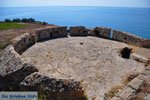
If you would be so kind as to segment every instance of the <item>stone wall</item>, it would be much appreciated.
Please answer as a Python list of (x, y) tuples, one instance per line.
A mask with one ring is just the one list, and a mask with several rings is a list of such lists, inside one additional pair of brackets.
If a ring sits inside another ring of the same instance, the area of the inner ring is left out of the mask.
[(35, 43), (35, 38), (32, 34), (28, 33), (25, 33), (20, 36), (15, 38), (11, 41), (14, 46), (14, 47), (16, 51), (17, 52), (21, 54), (21, 53), (27, 49), (27, 48)]
[(7, 46), (1, 53), (0, 51), (0, 90), (6, 91), (11, 89), (16, 90), (18, 90), (20, 82), (23, 81), (24, 78), (34, 72), (38, 71), (34, 66), (25, 62), (21, 57), (14, 49), (13, 45), (11, 45)]
[(98, 37), (107, 38), (107, 39), (111, 39), (111, 29), (109, 28), (101, 27), (98, 27), (94, 28), (93, 32), (94, 30), (93, 35), (94, 35)]
[(93, 29), (88, 29), (83, 26), (78, 26), (74, 27), (70, 27), (69, 33), (70, 31), (70, 36), (95, 36), (99, 37), (106, 38), (110, 39), (111, 33), (111, 29), (110, 28), (98, 27), (97, 27)]
[(143, 39), (144, 41), (145, 39), (129, 33), (128, 32), (124, 32), (116, 30), (113, 30), (113, 40), (115, 40), (129, 44), (135, 45), (138, 46), (142, 46)]
[(35, 30), (36, 37), (36, 41), (44, 40), (47, 39), (56, 38), (63, 37), (67, 37), (67, 27), (65, 26), (61, 27), (54, 27), (39, 29)]
[(150, 48), (150, 39), (148, 40), (144, 40), (142, 44), (142, 46), (146, 48)]
[[(84, 92), (81, 86), (80, 87), (80, 82), (73, 80), (67, 79), (69, 80), (63, 79), (59, 79), (51, 78), (42, 74), (38, 72), (36, 72), (32, 74), (31, 75), (26, 77), (20, 84), (20, 87), (21, 91), (40, 91), (40, 94), (45, 94), (45, 90), (46, 92), (46, 100), (87, 100), (84, 97)], [(48, 94), (50, 95), (47, 95)]]
[(87, 29), (83, 26), (77, 26), (75, 27), (70, 27), (69, 34), (70, 32), (70, 36), (88, 36), (88, 29)]

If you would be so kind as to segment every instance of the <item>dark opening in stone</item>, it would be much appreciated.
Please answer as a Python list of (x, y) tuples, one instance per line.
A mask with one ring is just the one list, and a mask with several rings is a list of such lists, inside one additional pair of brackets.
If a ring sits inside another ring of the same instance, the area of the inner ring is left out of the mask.
[(81, 42), (80, 41), (80, 45), (83, 45), (85, 43)]
[(126, 37), (124, 37), (124, 40), (126, 40)]
[(98, 36), (99, 36), (99, 31), (98, 30), (94, 30), (95, 35)]
[(122, 58), (124, 58), (129, 59), (132, 49), (127, 47), (126, 47), (122, 49), (120, 53), (121, 53)]

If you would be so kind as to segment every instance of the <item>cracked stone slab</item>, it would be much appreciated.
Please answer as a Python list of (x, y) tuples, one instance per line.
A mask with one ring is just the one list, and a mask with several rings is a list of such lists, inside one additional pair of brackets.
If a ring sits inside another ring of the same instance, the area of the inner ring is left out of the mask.
[(146, 83), (150, 84), (150, 75), (142, 75), (142, 74), (137, 77), (138, 78), (145, 81)]
[(145, 83), (144, 80), (140, 80), (139, 78), (136, 78), (132, 80), (132, 81), (127, 84), (130, 88), (131, 87), (136, 90), (139, 90), (144, 84)]
[(130, 59), (134, 59), (135, 60), (143, 63), (147, 63), (148, 59), (142, 56), (135, 53), (131, 53), (130, 58)]
[(135, 94), (136, 91), (133, 89), (127, 86), (123, 89), (123, 90), (116, 95), (118, 97), (124, 100), (126, 100), (130, 98), (133, 94)]

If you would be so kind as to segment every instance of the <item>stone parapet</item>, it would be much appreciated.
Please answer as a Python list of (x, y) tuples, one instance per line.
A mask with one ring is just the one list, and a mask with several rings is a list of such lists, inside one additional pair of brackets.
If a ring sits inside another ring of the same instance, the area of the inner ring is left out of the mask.
[(144, 39), (145, 41), (145, 39), (129, 33), (128, 32), (124, 32), (116, 30), (113, 30), (113, 38), (111, 39), (122, 42), (129, 44), (136, 45), (137, 46), (141, 46), (142, 48), (142, 43)]

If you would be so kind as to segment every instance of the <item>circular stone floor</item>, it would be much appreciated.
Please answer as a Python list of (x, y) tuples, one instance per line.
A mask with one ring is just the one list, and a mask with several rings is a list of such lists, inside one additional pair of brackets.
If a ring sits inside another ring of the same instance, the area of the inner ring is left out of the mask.
[[(100, 100), (104, 97), (104, 93), (106, 93), (111, 90), (111, 88), (115, 87), (115, 86), (123, 84), (123, 80), (128, 76), (134, 73), (138, 73), (142, 71), (144, 68), (144, 64), (135, 61), (131, 59), (125, 59), (119, 56), (120, 49), (129, 45), (119, 42), (103, 39), (95, 37), (89, 37), (91, 36), (87, 37), (74, 37), (55, 39), (37, 43), (23, 53), (22, 56), (29, 62), (36, 65), (40, 72), (45, 74), (48, 76), (63, 79), (74, 79), (80, 81), (85, 89), (85, 91), (89, 99), (95, 98), (97, 98), (93, 100)], [(134, 48), (135, 50), (140, 48), (134, 47)]]

